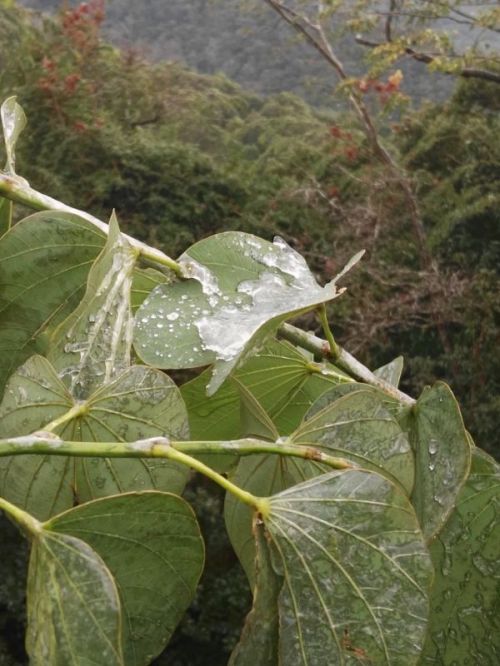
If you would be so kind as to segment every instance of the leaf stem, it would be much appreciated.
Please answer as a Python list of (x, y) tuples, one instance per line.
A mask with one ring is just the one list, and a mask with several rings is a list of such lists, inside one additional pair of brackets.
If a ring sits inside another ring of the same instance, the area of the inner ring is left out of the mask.
[[(237, 497), (241, 501), (252, 506), (265, 516), (268, 509), (268, 500), (254, 495), (243, 490), (202, 462), (188, 454), (227, 454), (237, 456), (243, 456), (263, 453), (297, 457), (324, 464), (336, 469), (351, 469), (352, 464), (341, 458), (331, 456), (311, 446), (295, 445), (286, 439), (273, 443), (250, 438), (239, 440), (218, 442), (214, 441), (171, 441), (164, 437), (155, 437), (130, 443), (116, 442), (85, 442), (65, 441), (53, 436), (44, 435), (44, 430), (31, 435), (0, 440), (0, 456), (31, 454), (64, 455), (79, 457), (132, 458), (166, 458), (186, 465), (210, 478)], [(69, 412), (58, 420), (62, 423)]]
[(314, 335), (289, 324), (286, 323), (281, 325), (278, 331), (280, 336), (296, 345), (300, 346), (318, 356), (326, 358), (330, 358), (342, 369), (358, 380), (375, 387), (404, 405), (412, 407), (416, 404), (416, 400), (385, 381), (377, 377), (366, 367), (339, 345), (336, 345), (338, 355), (334, 359), (330, 352), (330, 344), (326, 341)]
[[(41, 193), (30, 187), (26, 180), (20, 177), (0, 173), (0, 194), (8, 199), (25, 205), (36, 210), (51, 210), (64, 212), (76, 215), (92, 224), (107, 235), (108, 231), (108, 224), (85, 212), (67, 205), (59, 201)], [(139, 252), (141, 257), (147, 261), (167, 268), (180, 277), (182, 274), (182, 269), (180, 264), (161, 251), (146, 244), (128, 235), (124, 234), (127, 239)]]
[(42, 525), (39, 521), (29, 514), (0, 496), (0, 510), (4, 511), (8, 515), (19, 525), (28, 536), (33, 536), (38, 534), (42, 530)]
[(324, 334), (329, 345), (329, 353), (334, 363), (340, 355), (340, 351), (338, 346), (334, 339), (333, 334), (330, 328), (327, 315), (326, 306), (324, 302), (318, 309), (320, 321), (321, 322)]
[(88, 410), (88, 406), (86, 402), (82, 402), (76, 404), (65, 413), (59, 417), (50, 422), (46, 425), (41, 428), (41, 431), (46, 432), (52, 432), (59, 426), (64, 424), (73, 419), (86, 414)]

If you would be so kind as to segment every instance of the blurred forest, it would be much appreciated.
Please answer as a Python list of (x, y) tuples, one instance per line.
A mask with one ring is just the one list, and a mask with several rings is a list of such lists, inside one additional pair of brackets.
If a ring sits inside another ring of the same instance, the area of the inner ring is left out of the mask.
[[(371, 84), (369, 104), (386, 145), (410, 177), (421, 211), (432, 271), (421, 262), (422, 248), (416, 244), (407, 203), (392, 173), (374, 159), (367, 140), (341, 94), (333, 95), (334, 75), (273, 13), (239, 11), (235, 3), (218, 0), (143, 0), (108, 0), (105, 15), (97, 1), (52, 15), (25, 10), (11, 0), (0, 0), (0, 98), (16, 94), (30, 121), (18, 147), (18, 170), (36, 189), (107, 220), (114, 207), (123, 229), (175, 256), (201, 237), (231, 228), (252, 232), (269, 239), (278, 233), (305, 256), (320, 281), (329, 278), (358, 248), (368, 249), (363, 265), (349, 276), (348, 291), (330, 312), (335, 334), (343, 345), (373, 369), (402, 353), (406, 359), (402, 388), (415, 395), (438, 378), (448, 382), (460, 401), (467, 427), (478, 444), (498, 457), (500, 300), (498, 296), (500, 199), (498, 180), (500, 157), (500, 84), (431, 74), (418, 62), (403, 65), (401, 88), (420, 104), (396, 105), (401, 76)], [(215, 525), (221, 538), (207, 544), (209, 564), (197, 601), (167, 651), (155, 664), (174, 666), (221, 665), (226, 661), (249, 599), (246, 582), (224, 537), (219, 494), (195, 483), (188, 491), (204, 525)], [(0, 665), (15, 666), (26, 664), (22, 646), (23, 614), (22, 575), (24, 556), (13, 529), (1, 522), (2, 560), (14, 562), (0, 584)], [(338, 46), (347, 67), (358, 76), (363, 72), (359, 47), (344, 38)], [(56, 0), (31, 0), (37, 10), (60, 5)], [(317, 325), (312, 317), (302, 323), (314, 330)]]

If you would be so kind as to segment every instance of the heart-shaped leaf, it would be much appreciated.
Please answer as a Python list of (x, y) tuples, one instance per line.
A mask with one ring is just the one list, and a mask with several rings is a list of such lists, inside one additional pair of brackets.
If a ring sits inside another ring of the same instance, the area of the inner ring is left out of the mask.
[(15, 148), (19, 135), (25, 127), (27, 122), (26, 117), (22, 108), (17, 102), (15, 96), (6, 99), (0, 107), (0, 115), (3, 129), (3, 133), (7, 159), (6, 170), (10, 175), (15, 175)]
[(4, 235), (11, 227), (13, 207), (12, 202), (0, 196), (0, 237)]
[[(313, 446), (328, 454), (352, 460), (355, 465), (375, 470), (400, 485), (410, 494), (412, 486), (414, 471), (414, 460), (410, 445), (399, 425), (384, 409), (377, 392), (358, 390), (338, 399), (317, 412), (314, 405), (298, 429), (290, 436), (289, 441), (298, 445)], [(330, 470), (325, 465), (314, 461), (263, 454), (241, 458), (232, 481), (255, 495), (265, 496), (273, 494), (300, 482)], [(228, 494), (225, 503), (225, 520), (231, 542), (251, 583), (254, 579), (254, 564), (255, 554), (252, 533), (252, 514), (249, 508)]]
[(32, 550), (30, 560), (27, 591), (28, 619), (26, 646), (32, 666), (85, 666), (89, 664), (104, 664), (111, 666), (124, 666), (121, 644), (121, 613), (119, 597), (113, 578), (103, 561), (85, 542), (75, 537), (42, 528), (32, 539)]
[[(146, 492), (116, 496), (88, 503), (57, 516), (45, 524), (45, 529), (85, 541), (100, 555), (113, 577), (119, 593), (123, 615), (122, 637), (125, 666), (146, 666), (163, 650), (178, 623), (194, 596), (204, 563), (204, 545), (194, 513), (185, 501), (174, 495), (155, 492)], [(107, 663), (101, 660), (95, 663)]]
[[(105, 244), (105, 235), (91, 224), (74, 215), (52, 211), (35, 214), (17, 223), (0, 241), (0, 396), (3, 392), (5, 383), (14, 370), (35, 353), (46, 353), (50, 332), (76, 308), (84, 290), (90, 267)], [(144, 271), (135, 269), (132, 301), (137, 307), (153, 287), (170, 278), (150, 269)]]
[(98, 387), (109, 382), (130, 366), (133, 320), (130, 303), (132, 276), (138, 253), (120, 232), (117, 221), (113, 214), (105, 246), (89, 272), (86, 292), (80, 304), (58, 328), (52, 338), (49, 358), (61, 377), (68, 383), (71, 393), (79, 400), (85, 399)]
[(412, 499), (425, 536), (429, 539), (439, 532), (453, 509), (458, 494), (469, 473), (471, 456), (471, 449), (458, 404), (450, 389), (446, 384), (439, 382), (430, 389), (425, 390), (414, 408), (407, 417), (406, 422), (416, 459), (416, 470), (415, 484)]
[[(0, 405), (0, 436), (5, 437), (31, 434), (67, 412), (73, 405), (72, 397), (48, 361), (40, 356), (33, 356), (11, 377), (7, 385), (3, 401)], [(56, 456), (32, 455), (0, 457), (0, 495), (21, 508), (42, 519), (72, 506), (74, 500), (73, 475), (73, 462), (68, 458)]]
[(238, 232), (226, 232), (201, 241), (190, 248), (180, 259), (186, 277), (193, 278), (155, 289), (138, 311), (134, 341), (136, 351), (144, 362), (164, 368), (187, 368), (214, 363), (212, 378), (207, 388), (209, 396), (214, 393), (233, 369), (272, 336), (282, 322), (339, 295), (335, 283), (362, 255), (357, 255), (340, 274), (325, 287), (320, 287), (301, 256), (279, 238), (272, 244), (249, 234)]
[(402, 356), (398, 356), (392, 361), (374, 371), (374, 375), (397, 388), (399, 384), (403, 370), (404, 364), (404, 360)]
[[(329, 364), (319, 364), (309, 360), (288, 342), (272, 340), (267, 343), (263, 349), (247, 360), (243, 366), (235, 371), (234, 376), (259, 402), (269, 415), (280, 435), (288, 435), (298, 426), (305, 414), (318, 397), (333, 387), (340, 381), (349, 381), (345, 375)], [(208, 439), (213, 440), (236, 439), (242, 436), (239, 414), (240, 396), (236, 385), (227, 380), (214, 396), (207, 397), (205, 389), (210, 377), (208, 370), (180, 388), (188, 410), (192, 438), (196, 440)]]
[(318, 411), (316, 405), (313, 405), (300, 426), (291, 436), (293, 443), (303, 445), (312, 445), (330, 454), (352, 460), (358, 466), (376, 471), (399, 484), (410, 494), (413, 487), (414, 477), (414, 459), (410, 444), (398, 423), (386, 410), (377, 392), (360, 388), (328, 404)]
[[(181, 493), (189, 473), (185, 467), (170, 461), (142, 459), (71, 458), (55, 456), (26, 455), (0, 458), (0, 494), (42, 520), (70, 507), (75, 502), (132, 490), (154, 488)], [(163, 372), (142, 366), (133, 366), (114, 381), (98, 390), (87, 400), (81, 412), (53, 430), (71, 441), (134, 441), (148, 437), (168, 435), (176, 439), (184, 439), (188, 437), (187, 414), (180, 394), (174, 383)], [(76, 403), (47, 360), (40, 357), (33, 357), (13, 375), (8, 384), (3, 402), (0, 406), (0, 436), (26, 435), (42, 429), (55, 419), (67, 413)]]
[(92, 225), (74, 215), (54, 212), (46, 212), (33, 215), (17, 223), (0, 239), (0, 395), (3, 391), (6, 380), (15, 369), (34, 353), (46, 353), (48, 333), (76, 307), (82, 294), (90, 267), (104, 244), (104, 235)]
[(421, 664), (444, 664), (463, 663), (465, 658), (472, 664), (500, 664), (499, 587), (500, 567), (500, 466), (484, 452), (476, 448), (472, 456), (471, 473), (458, 495), (455, 507), (444, 527), (429, 546), (436, 573), (431, 596), (431, 614), (427, 641), (421, 660)]
[(254, 526), (256, 557), (256, 584), (254, 592), (253, 607), (246, 619), (240, 641), (235, 648), (227, 666), (276, 666), (279, 662), (278, 649), (279, 631), (278, 598), (282, 584), (282, 580), (275, 572), (272, 566), (270, 549), (267, 544), (262, 521), (258, 520)]
[(417, 662), (425, 635), (428, 609), (428, 593), (432, 578), (432, 567), (416, 517), (407, 497), (383, 477), (368, 471), (353, 470), (322, 475), (271, 497), (269, 511), (263, 516), (269, 539), (274, 568), (284, 580), (278, 603), (280, 627), (279, 638), (279, 662), (289, 666), (324, 665), (361, 662), (399, 666), (410, 666)]

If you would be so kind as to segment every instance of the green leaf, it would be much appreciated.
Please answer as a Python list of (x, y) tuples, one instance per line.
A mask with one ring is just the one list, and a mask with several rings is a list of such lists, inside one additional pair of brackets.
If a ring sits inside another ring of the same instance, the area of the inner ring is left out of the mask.
[[(185, 275), (194, 278), (155, 288), (138, 311), (134, 342), (136, 351), (144, 362), (164, 368), (188, 368), (214, 363), (211, 380), (207, 388), (209, 396), (215, 392), (234, 368), (248, 357), (272, 335), (283, 321), (312, 308), (339, 295), (335, 283), (345, 270), (323, 288), (318, 285), (303, 258), (279, 238), (272, 244), (251, 235), (238, 232), (226, 232), (201, 241), (190, 248), (180, 259)], [(357, 255), (348, 265), (353, 265), (362, 255)]]
[[(100, 555), (114, 578), (118, 589), (123, 613), (123, 651), (125, 666), (146, 666), (163, 650), (194, 596), (204, 563), (204, 545), (194, 513), (185, 501), (174, 495), (155, 492), (147, 492), (116, 496), (87, 503), (54, 518), (44, 526), (54, 533), (61, 533), (84, 540)], [(101, 660), (96, 662), (103, 665), (109, 663)]]
[(136, 268), (134, 271), (132, 291), (131, 294), (131, 306), (134, 313), (153, 289), (160, 284), (168, 283), (172, 281), (172, 276), (151, 268), (143, 269)]
[(244, 385), (235, 378), (234, 381), (238, 389), (240, 396), (240, 426), (243, 437), (252, 437), (275, 442), (279, 437), (279, 433), (271, 419), (260, 403)]
[(132, 276), (138, 253), (120, 232), (116, 218), (112, 215), (106, 245), (89, 272), (86, 292), (80, 304), (58, 328), (53, 335), (48, 357), (63, 379), (69, 384), (71, 393), (78, 399), (85, 399), (98, 387), (109, 382), (130, 366), (133, 320), (130, 303)]
[(428, 592), (432, 578), (432, 567), (414, 512), (408, 499), (392, 484), (377, 474), (360, 470), (328, 473), (271, 497), (269, 515), (263, 518), (271, 540), (274, 568), (285, 579), (279, 599), (280, 637), (279, 662), (289, 666), (322, 665), (363, 662), (396, 666), (410, 666), (416, 663), (424, 640), (428, 610)]
[(228, 666), (276, 666), (279, 658), (278, 653), (279, 626), (278, 607), (278, 598), (282, 583), (282, 579), (277, 576), (272, 567), (270, 550), (267, 546), (262, 521), (258, 521), (254, 526), (256, 550), (256, 585), (254, 593), (253, 607), (245, 621), (240, 641), (232, 653)]
[[(0, 437), (27, 435), (40, 429), (51, 421), (65, 414), (74, 404), (71, 396), (48, 361), (41, 356), (32, 356), (9, 380), (0, 409)], [(65, 457), (45, 455), (24, 455), (20, 456), (0, 457), (0, 495), (21, 508), (42, 519), (72, 506), (74, 499), (72, 484), (73, 478), (73, 461)]]
[(13, 371), (34, 353), (44, 353), (47, 348), (48, 335), (77, 305), (82, 294), (90, 266), (104, 245), (104, 235), (92, 225), (74, 215), (54, 212), (46, 212), (32, 215), (13, 226), (0, 240), (0, 393), (2, 393), (6, 380)]
[[(398, 423), (385, 408), (377, 392), (360, 388), (338, 399), (319, 410), (313, 405), (300, 426), (290, 437), (294, 444), (311, 445), (332, 455), (352, 460), (358, 466), (376, 471), (402, 486), (409, 495), (413, 487), (414, 477), (414, 457), (408, 440)], [(309, 462), (310, 467), (318, 467), (317, 463)]]
[(0, 114), (2, 125), (7, 159), (6, 170), (10, 175), (15, 175), (15, 148), (19, 135), (25, 127), (27, 121), (22, 107), (17, 103), (15, 95), (6, 99), (0, 107)]
[[(87, 441), (105, 442), (114, 441), (135, 441), (157, 436), (166, 436), (177, 440), (189, 438), (186, 410), (178, 389), (172, 380), (160, 371), (142, 366), (133, 366), (114, 381), (95, 392), (87, 401), (88, 412), (77, 420), (69, 423), (60, 432), (61, 437)], [(141, 459), (131, 459), (81, 458), (76, 463), (76, 491), (80, 502), (127, 491), (154, 488), (181, 494), (189, 475), (189, 469), (183, 465), (167, 460)]]
[[(234, 376), (260, 403), (269, 415), (281, 435), (290, 434), (300, 423), (304, 415), (317, 398), (337, 384), (344, 374), (329, 364), (320, 364), (309, 361), (287, 341), (270, 340), (262, 350), (250, 358), (242, 367), (235, 371)], [(229, 381), (225, 382), (215, 395), (207, 398), (205, 388), (209, 380), (209, 371), (206, 371), (180, 388), (188, 409), (192, 439), (238, 439), (241, 435), (239, 412), (240, 397), (236, 386)]]
[(104, 664), (111, 666), (124, 666), (120, 640), (121, 626), (121, 616), (118, 592), (112, 577), (101, 558), (83, 541), (74, 537), (43, 529), (33, 537), (27, 588), (28, 622), (26, 646), (31, 666), (87, 666), (91, 664)]
[[(74, 501), (83, 501), (126, 491), (154, 488), (181, 493), (190, 472), (185, 467), (167, 460), (139, 459), (75, 458), (55, 456), (26, 455), (0, 458), (0, 495), (41, 519), (45, 519), (73, 505)], [(114, 381), (95, 392), (87, 401), (84, 413), (53, 430), (70, 441), (134, 441), (150, 437), (166, 435), (176, 439), (184, 439), (188, 437), (187, 414), (180, 394), (174, 383), (163, 372), (142, 366), (133, 366)], [(40, 357), (33, 357), (13, 375), (7, 387), (4, 400), (0, 406), (0, 436), (23, 436), (42, 429), (56, 418), (60, 417), (76, 404), (64, 385), (48, 362)]]
[(12, 202), (0, 196), (0, 237), (4, 235), (11, 227), (13, 207)]
[(451, 664), (455, 663), (492, 664), (500, 663), (500, 606), (499, 602), (500, 556), (500, 466), (483, 451), (476, 449), (473, 454), (471, 472), (456, 501), (456, 505), (443, 529), (431, 543), (430, 550), (436, 573), (431, 598), (431, 615), (427, 641), (421, 660), (421, 664)]
[[(273, 455), (256, 454), (242, 458), (237, 465), (236, 470), (231, 476), (231, 481), (236, 485), (257, 496), (267, 496), (275, 494), (298, 483), (308, 477), (303, 470), (308, 467), (305, 461)], [(253, 534), (253, 512), (251, 508), (234, 497), (231, 493), (227, 493), (225, 498), (224, 515), (227, 532), (234, 550), (247, 576), (252, 589), (255, 584), (255, 562), (256, 558), (255, 545)]]
[(403, 370), (404, 364), (404, 360), (403, 356), (399, 356), (389, 363), (381, 367), (374, 371), (374, 375), (397, 388), (399, 384)]
[[(402, 486), (409, 495), (412, 489), (414, 470), (414, 460), (410, 445), (396, 420), (388, 414), (382, 406), (378, 394), (370, 391), (359, 390), (339, 399), (315, 413), (315, 404), (299, 428), (290, 436), (290, 441), (298, 445), (313, 446), (326, 453), (351, 460), (357, 465), (376, 471)], [(328, 471), (328, 467), (318, 462), (273, 455), (256, 455), (242, 458), (231, 480), (237, 485), (258, 496), (268, 496), (300, 482)], [(249, 508), (228, 494), (225, 503), (225, 516), (228, 533), (233, 546), (251, 583), (254, 579), (254, 564), (255, 554), (252, 533), (252, 514)]]
[(412, 499), (425, 536), (430, 540), (442, 528), (455, 504), (458, 493), (469, 473), (471, 456), (471, 449), (458, 404), (451, 390), (446, 384), (439, 382), (430, 389), (425, 390), (407, 419), (410, 438), (416, 457), (415, 484)]

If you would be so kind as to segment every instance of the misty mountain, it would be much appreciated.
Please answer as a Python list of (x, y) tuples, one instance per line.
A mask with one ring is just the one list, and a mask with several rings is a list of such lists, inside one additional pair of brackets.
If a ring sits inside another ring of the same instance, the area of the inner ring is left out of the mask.
[[(313, 49), (301, 42), (287, 25), (263, 2), (236, 0), (129, 0), (107, 0), (104, 33), (111, 42), (123, 48), (134, 48), (150, 60), (172, 60), (181, 62), (201, 73), (209, 74), (222, 73), (247, 88), (262, 94), (269, 94), (286, 91), (298, 94), (315, 105), (336, 106), (331, 94), (337, 82), (334, 72)], [(424, 99), (441, 100), (447, 97), (453, 87), (453, 80), (443, 75), (429, 73), (424, 66), (412, 60), (399, 64), (405, 75), (402, 91), (409, 93), (417, 103)], [(341, 38), (335, 46), (350, 76), (358, 75), (364, 70), (363, 59), (367, 52), (350, 37)], [(41, 11), (53, 11), (62, 5), (61, 0), (21, 0), (20, 4)], [(69, 7), (80, 3), (67, 1)]]

